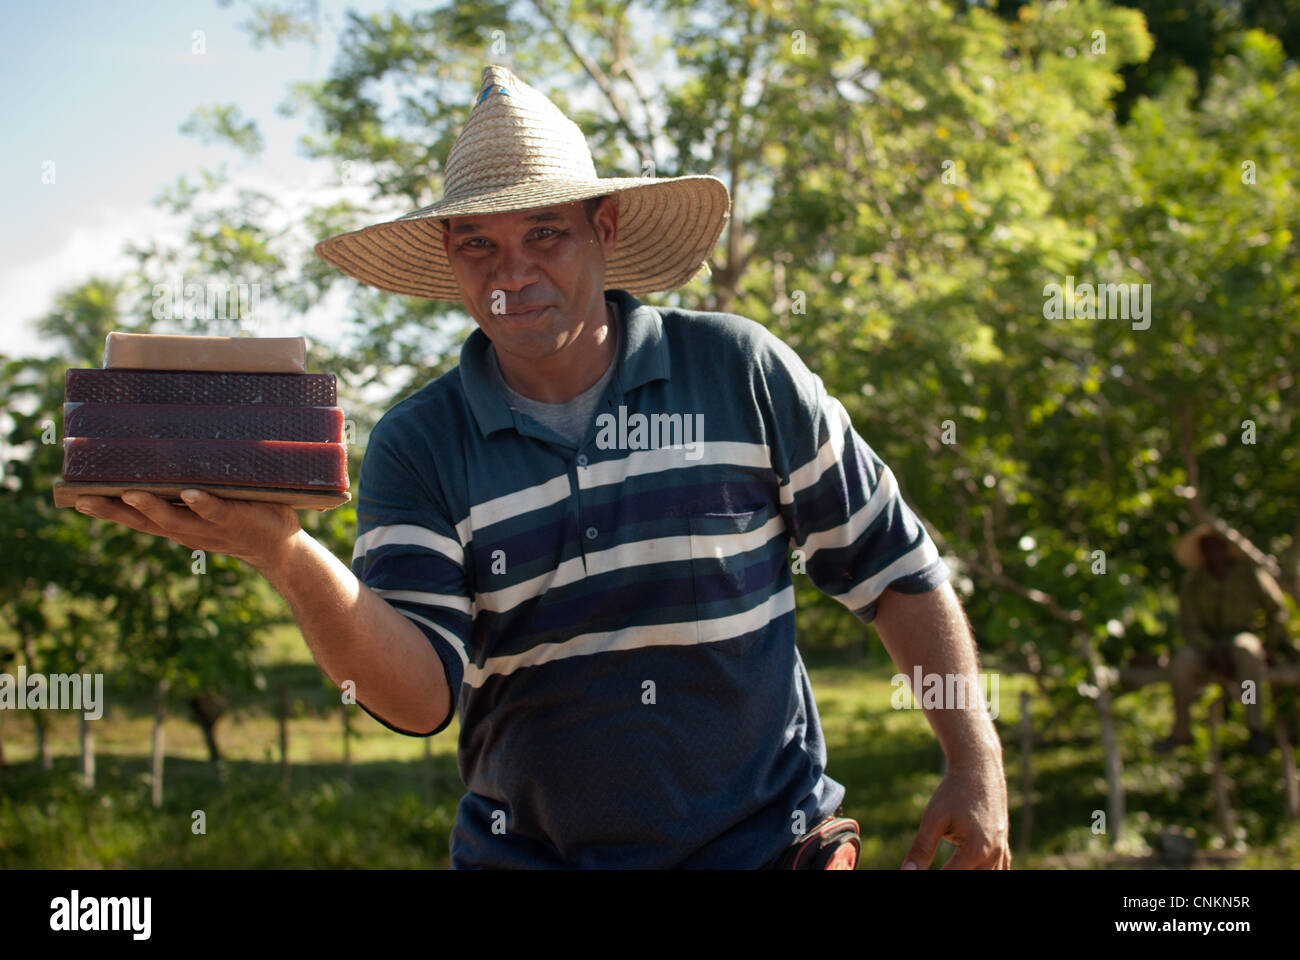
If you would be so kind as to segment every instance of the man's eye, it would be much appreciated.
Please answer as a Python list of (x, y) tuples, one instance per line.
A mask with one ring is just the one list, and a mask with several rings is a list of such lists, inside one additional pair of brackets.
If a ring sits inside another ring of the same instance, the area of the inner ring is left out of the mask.
[[(476, 237), (465, 241), (459, 245), (459, 249), (483, 249), (485, 245), (491, 243), (486, 238), (480, 237)], [(548, 227), (544, 227), (534, 231), (533, 238), (543, 240), (551, 239), (555, 236), (560, 235), (561, 231)]]

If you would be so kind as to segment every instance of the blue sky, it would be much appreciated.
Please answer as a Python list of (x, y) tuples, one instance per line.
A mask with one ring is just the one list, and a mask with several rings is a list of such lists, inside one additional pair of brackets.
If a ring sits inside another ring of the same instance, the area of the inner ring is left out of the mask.
[[(306, 129), (301, 117), (283, 118), (275, 110), (293, 82), (323, 79), (332, 61), (345, 4), (323, 0), (319, 46), (300, 41), (256, 49), (239, 25), (250, 14), (245, 2), (222, 8), (213, 0), (57, 0), (47, 3), (4, 3), (0, 13), (0, 120), (4, 131), (0, 162), (0, 283), (6, 351), (15, 354), (38, 349), (29, 322), (49, 308), (53, 293), (99, 270), (110, 272), (126, 262), (120, 253), (125, 241), (167, 235), (168, 220), (151, 201), (180, 174), (215, 167), (224, 159), (239, 181), (266, 186), (325, 182), (333, 175), (324, 163), (309, 161), (297, 153), (296, 140)], [(179, 127), (198, 105), (231, 102), (257, 121), (268, 146), (258, 161), (243, 161), (235, 152), (180, 134)], [(345, 7), (364, 11), (411, 6), (352, 0)], [(195, 30), (203, 30), (206, 53), (192, 53)], [(53, 161), (54, 184), (42, 183), (47, 161)]]
[[(321, 0), (317, 41), (256, 48), (240, 24), (251, 15), (249, 0), (222, 7), (214, 0), (55, 0), (33, 3), (0, 0), (0, 119), (4, 147), (0, 155), (0, 290), (4, 352), (15, 355), (43, 352), (31, 322), (52, 308), (54, 295), (97, 274), (116, 276), (132, 264), (123, 252), (128, 242), (174, 244), (188, 223), (157, 210), (152, 201), (183, 173), (196, 183), (199, 172), (226, 163), (234, 186), (261, 189), (277, 197), (287, 219), (342, 195), (367, 203), (364, 183), (341, 189), (338, 168), (326, 161), (310, 161), (298, 153), (297, 142), (308, 130), (304, 117), (282, 117), (277, 111), (294, 83), (324, 80), (336, 54), (336, 41), (348, 10), (366, 14), (390, 8), (405, 13), (430, 6), (428, 0)], [(180, 127), (198, 106), (230, 103), (255, 120), (267, 144), (264, 154), (255, 160), (180, 133)], [(255, 333), (266, 336), (302, 334), (338, 345), (346, 314), (346, 285), (338, 286), (320, 308), (306, 316), (270, 314)], [(406, 207), (373, 205), (375, 223), (406, 213)], [(576, 105), (590, 107), (597, 98), (596, 91), (572, 98)], [(672, 63), (655, 65), (661, 79), (677, 75)], [(467, 107), (479, 79), (465, 77)], [(204, 53), (194, 53), (195, 31), (203, 31)], [(643, 10), (632, 17), (651, 31)], [(52, 162), (54, 183), (42, 182)]]

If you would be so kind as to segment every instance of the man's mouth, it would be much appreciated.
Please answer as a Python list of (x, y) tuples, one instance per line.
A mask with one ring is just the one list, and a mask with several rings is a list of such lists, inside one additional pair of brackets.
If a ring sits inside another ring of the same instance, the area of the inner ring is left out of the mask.
[(549, 307), (543, 306), (527, 310), (506, 312), (503, 316), (510, 318), (513, 322), (529, 322), (540, 317)]

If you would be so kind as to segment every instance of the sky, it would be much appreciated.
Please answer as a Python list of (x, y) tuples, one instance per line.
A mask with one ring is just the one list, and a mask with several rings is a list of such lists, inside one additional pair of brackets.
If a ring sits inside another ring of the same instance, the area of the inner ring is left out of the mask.
[[(257, 48), (240, 24), (250, 16), (251, 0), (221, 6), (216, 0), (53, 0), (34, 4), (0, 0), (0, 186), (0, 286), (2, 350), (13, 357), (48, 352), (35, 335), (33, 321), (51, 310), (55, 295), (95, 275), (116, 276), (134, 263), (124, 252), (127, 243), (173, 245), (189, 221), (170, 216), (153, 202), (184, 173), (193, 184), (201, 171), (226, 163), (233, 185), (272, 192), (286, 210), (305, 210), (339, 196), (339, 169), (328, 161), (307, 159), (296, 146), (308, 129), (306, 118), (276, 112), (294, 83), (324, 80), (334, 59), (346, 10), (367, 14), (386, 9), (407, 13), (430, 4), (397, 0), (320, 0), (317, 42), (296, 41)], [(198, 106), (232, 103), (256, 123), (266, 142), (264, 154), (251, 161), (225, 145), (207, 145), (179, 129)], [(257, 336), (303, 335), (335, 345), (342, 342), (348, 290), (340, 283), (319, 308), (307, 315), (282, 316), (263, 303)], [(400, 216), (407, 208), (377, 209), (373, 223)], [(340, 192), (367, 203), (368, 191), (361, 183)], [(575, 107), (594, 106), (595, 90), (590, 98), (572, 97)], [(479, 77), (466, 77), (466, 106)], [(203, 52), (195, 52), (196, 31), (202, 31)]]
[[(282, 117), (275, 111), (294, 82), (324, 79), (334, 56), (344, 10), (410, 9), (413, 4), (322, 0), (319, 45), (300, 41), (257, 49), (239, 25), (250, 13), (244, 0), (223, 8), (214, 0), (59, 0), (32, 4), (0, 0), (0, 120), (4, 147), (0, 155), (0, 297), (4, 351), (12, 356), (43, 352), (30, 322), (50, 309), (55, 293), (100, 272), (111, 275), (132, 263), (123, 253), (125, 244), (178, 237), (182, 225), (152, 204), (163, 187), (225, 161), (235, 183), (302, 195), (338, 181), (331, 164), (302, 157), (296, 143), (307, 128), (304, 117)], [(255, 119), (267, 143), (264, 155), (250, 162), (226, 146), (208, 145), (180, 133), (181, 124), (199, 105), (237, 103), (245, 117)], [(340, 327), (342, 309), (335, 303), (331, 318), (297, 319), (293, 332), (330, 340)], [(204, 53), (194, 53), (195, 31), (202, 31)], [(282, 335), (280, 330), (258, 329), (260, 335)]]

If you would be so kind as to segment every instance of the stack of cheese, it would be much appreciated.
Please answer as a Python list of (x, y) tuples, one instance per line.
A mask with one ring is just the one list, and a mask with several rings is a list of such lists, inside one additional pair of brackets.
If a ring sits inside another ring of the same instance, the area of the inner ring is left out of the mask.
[(203, 489), (226, 498), (282, 502), (301, 507), (328, 508), (348, 501), (348, 475), (342, 411), (337, 407), (334, 375), (306, 373), (304, 338), (238, 338), (116, 334), (108, 335), (103, 369), (69, 369), (65, 381), (63, 481), (55, 484), (55, 505), (70, 506), (82, 495), (116, 496), (128, 490), (144, 490), (175, 501), (183, 488)]

